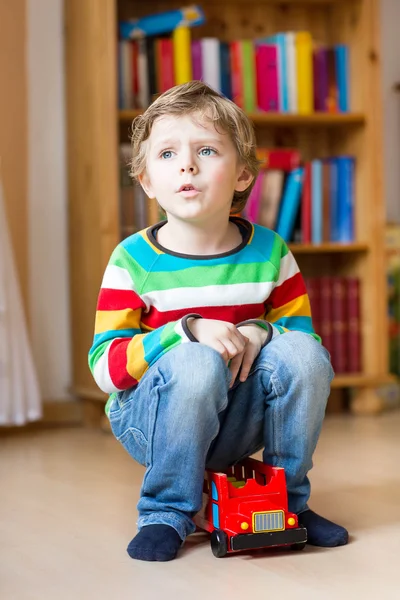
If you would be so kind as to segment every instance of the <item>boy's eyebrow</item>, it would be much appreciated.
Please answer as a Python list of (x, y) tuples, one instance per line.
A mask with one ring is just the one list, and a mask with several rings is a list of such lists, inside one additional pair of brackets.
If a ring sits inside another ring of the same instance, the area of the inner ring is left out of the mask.
[[(223, 144), (224, 140), (221, 138), (211, 136), (211, 137), (208, 136), (200, 139), (195, 139), (190, 142), (196, 145), (199, 144), (205, 144), (209, 143), (218, 144)], [(160, 147), (173, 145), (175, 143), (180, 141), (176, 138), (167, 138), (162, 140), (155, 142), (154, 147), (156, 148)]]

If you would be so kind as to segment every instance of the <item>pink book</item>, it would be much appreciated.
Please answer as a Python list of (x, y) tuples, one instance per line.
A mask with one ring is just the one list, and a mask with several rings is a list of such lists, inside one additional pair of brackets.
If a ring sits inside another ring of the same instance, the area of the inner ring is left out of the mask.
[(160, 92), (162, 93), (166, 91), (175, 85), (174, 67), (173, 60), (173, 44), (172, 39), (168, 38), (161, 38), (159, 41), (161, 69), (160, 78)]
[(259, 110), (272, 112), (279, 110), (278, 72), (278, 62), (277, 49), (276, 45), (264, 44), (259, 44), (256, 48), (256, 68), (257, 90), (257, 100)]
[(248, 200), (246, 205), (245, 212), (245, 217), (253, 223), (258, 223), (258, 219), (260, 211), (260, 207), (262, 186), (262, 180), (264, 176), (263, 170), (261, 171), (257, 178), (253, 188), (252, 189)]
[(191, 43), (192, 72), (193, 80), (202, 80), (203, 73), (202, 66), (202, 53), (201, 40), (192, 40)]

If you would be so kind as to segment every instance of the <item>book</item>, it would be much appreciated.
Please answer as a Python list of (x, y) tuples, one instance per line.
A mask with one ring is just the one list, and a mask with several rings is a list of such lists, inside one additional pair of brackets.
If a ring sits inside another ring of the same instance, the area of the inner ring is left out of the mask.
[(322, 217), (323, 219), (322, 192), (322, 162), (319, 160), (313, 160), (311, 163), (311, 242), (314, 244), (318, 244), (322, 243), (323, 232)]
[(225, 42), (220, 42), (220, 60), (221, 88), (221, 93), (229, 99), (232, 100), (232, 92), (231, 69), (230, 48), (229, 43)]
[(260, 207), (263, 172), (261, 171), (257, 177), (254, 185), (251, 191), (245, 208), (244, 213), (247, 219), (253, 223), (258, 223), (258, 219), (259, 215)]
[(159, 69), (159, 92), (162, 93), (166, 91), (175, 85), (174, 63), (173, 46), (173, 42), (171, 38), (160, 38), (158, 41)]
[(255, 53), (256, 65), (256, 77), (257, 103), (259, 110), (270, 112), (279, 111), (278, 71), (277, 60), (277, 51), (276, 46), (265, 44), (257, 44)]
[(348, 329), (347, 306), (347, 285), (345, 277), (335, 276), (332, 279), (332, 295), (331, 299), (332, 307), (332, 364), (334, 371), (338, 374), (344, 374), (348, 369), (348, 344), (349, 338)]
[(244, 105), (244, 93), (243, 86), (242, 69), (241, 50), (240, 41), (235, 40), (235, 41), (230, 42), (230, 55), (232, 95), (232, 99), (239, 107), (243, 109)]
[(256, 79), (255, 58), (253, 42), (250, 40), (241, 40), (242, 66), (243, 88), (243, 102), (244, 110), (250, 113), (255, 111), (256, 103)]
[(333, 362), (332, 312), (332, 302), (333, 284), (332, 277), (326, 276), (319, 277), (320, 295), (320, 334), (322, 339), (322, 343), (329, 353), (330, 353), (332, 362)]
[(335, 241), (346, 243), (350, 243), (354, 241), (354, 224), (353, 220), (354, 204), (354, 178), (355, 158), (351, 156), (337, 156), (335, 160), (337, 172), (337, 233)]
[(259, 224), (273, 230), (276, 226), (280, 203), (283, 190), (284, 180), (285, 174), (283, 170), (271, 169), (267, 169), (261, 173), (263, 173), (261, 185), (261, 196), (258, 219)]
[(256, 152), (257, 159), (261, 161), (260, 168), (265, 169), (277, 169), (285, 171), (291, 171), (299, 167), (301, 163), (301, 158), (300, 151), (295, 148), (282, 148), (272, 149), (261, 147), (257, 147)]
[(296, 59), (295, 32), (286, 32), (285, 37), (286, 60), (287, 74), (288, 102), (288, 112), (293, 113), (298, 113), (297, 80), (296, 71)]
[(296, 33), (297, 69), (298, 108), (299, 114), (311, 114), (313, 111), (314, 96), (313, 87), (313, 75), (312, 52), (312, 41), (311, 34), (306, 31)]
[(301, 220), (302, 242), (304, 244), (311, 244), (311, 221), (312, 201), (311, 162), (306, 162), (304, 168), (304, 181), (301, 199)]
[(201, 42), (202, 54), (202, 80), (216, 91), (221, 92), (221, 74), (220, 51), (220, 41), (216, 38), (202, 38)]
[(192, 75), (194, 80), (202, 80), (203, 75), (202, 64), (202, 43), (200, 39), (196, 39), (191, 41), (191, 49), (192, 71)]
[(281, 202), (277, 222), (276, 231), (286, 242), (290, 241), (292, 235), (297, 214), (299, 209), (303, 183), (304, 171), (303, 167), (299, 167), (289, 172), (286, 180)]
[(362, 368), (361, 359), (361, 335), (360, 312), (360, 280), (356, 277), (346, 277), (347, 293), (347, 327), (348, 331), (347, 335), (348, 347), (348, 353), (347, 357), (348, 361), (348, 372), (355, 373), (361, 372)]
[(349, 50), (347, 45), (339, 44), (334, 46), (337, 84), (338, 104), (338, 108), (339, 112), (349, 112)]
[(173, 35), (174, 63), (174, 72), (176, 85), (179, 85), (188, 82), (192, 79), (191, 45), (190, 30), (188, 26), (179, 26), (174, 30)]
[(338, 113), (338, 89), (337, 84), (336, 63), (335, 48), (327, 48), (327, 59), (326, 57), (327, 64), (328, 93), (325, 103), (327, 112), (334, 113)]
[(319, 48), (313, 51), (313, 71), (314, 75), (313, 79), (314, 83), (314, 111), (327, 111), (328, 83), (327, 48)]
[(142, 38), (146, 36), (155, 36), (171, 32), (180, 26), (191, 27), (200, 25), (205, 22), (205, 18), (204, 13), (201, 7), (197, 5), (193, 5), (184, 8), (161, 12), (148, 15), (137, 19), (133, 19), (119, 22), (119, 34), (121, 39), (135, 39)]

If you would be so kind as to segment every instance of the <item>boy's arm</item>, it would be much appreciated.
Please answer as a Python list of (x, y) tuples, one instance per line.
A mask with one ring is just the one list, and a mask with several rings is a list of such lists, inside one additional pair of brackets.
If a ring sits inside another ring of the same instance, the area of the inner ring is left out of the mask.
[(136, 277), (139, 285), (141, 278), (140, 268), (136, 267), (136, 273), (131, 259), (124, 257), (124, 250), (118, 247), (112, 256), (105, 272), (98, 299), (95, 324), (95, 333), (92, 347), (89, 352), (89, 367), (98, 386), (106, 393), (111, 393), (124, 390), (136, 385), (148, 368), (163, 354), (183, 342), (190, 342), (192, 337), (186, 323), (189, 316), (200, 316), (188, 314), (181, 319), (171, 322), (152, 331), (143, 334), (141, 327), (141, 315), (146, 306), (135, 285)]
[(281, 253), (279, 267), (278, 278), (273, 290), (269, 297), (265, 302), (265, 312), (261, 320), (254, 320), (238, 324), (237, 327), (247, 324), (253, 323), (265, 328), (269, 322), (272, 326), (272, 333), (271, 338), (289, 331), (302, 331), (311, 335), (320, 343), (322, 339), (315, 332), (312, 324), (310, 303), (305, 284), (296, 261), (286, 244), (282, 239)]

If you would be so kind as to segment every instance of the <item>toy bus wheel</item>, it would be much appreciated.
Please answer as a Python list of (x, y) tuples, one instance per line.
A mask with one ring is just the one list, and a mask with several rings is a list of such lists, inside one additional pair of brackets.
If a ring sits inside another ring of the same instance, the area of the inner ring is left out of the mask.
[(228, 548), (228, 539), (227, 535), (224, 531), (220, 530), (214, 530), (211, 534), (211, 548), (213, 553), (215, 557), (219, 558), (223, 557), (227, 554)]
[(291, 545), (291, 550), (297, 551), (301, 551), (305, 548), (306, 544), (306, 543), (302, 542), (304, 543), (296, 543)]

